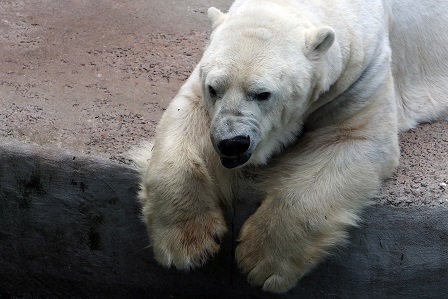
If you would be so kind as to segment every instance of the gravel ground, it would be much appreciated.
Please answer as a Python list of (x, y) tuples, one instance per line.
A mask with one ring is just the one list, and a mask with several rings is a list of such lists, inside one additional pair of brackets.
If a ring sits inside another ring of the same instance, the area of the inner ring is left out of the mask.
[[(207, 36), (206, 8), (211, 5), (226, 9), (231, 2), (227, 0), (212, 1), (194, 0), (188, 2), (172, 0), (167, 2), (136, 0), (60, 1), (0, 0), (0, 117), (0, 138), (20, 140), (48, 147), (60, 147), (124, 162), (128, 150), (154, 135), (156, 125), (163, 111), (200, 58)], [(427, 205), (448, 207), (448, 121), (441, 121), (431, 124), (425, 124), (401, 135), (402, 156), (400, 165), (394, 177), (386, 183), (376, 202), (396, 206)]]
[(440, 121), (430, 124), (423, 124), (411, 130), (400, 135), (400, 141), (401, 155), (400, 164), (393, 178), (386, 182), (378, 199), (379, 203), (397, 206), (428, 205), (433, 206), (441, 205), (448, 207), (448, 121)]

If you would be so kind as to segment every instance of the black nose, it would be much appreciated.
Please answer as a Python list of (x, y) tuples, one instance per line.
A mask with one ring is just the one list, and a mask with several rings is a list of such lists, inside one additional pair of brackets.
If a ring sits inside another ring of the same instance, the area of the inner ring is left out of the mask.
[(249, 149), (250, 145), (250, 137), (248, 136), (237, 136), (232, 138), (223, 140), (219, 142), (217, 146), (219, 150), (223, 155), (231, 157), (240, 155), (244, 153)]

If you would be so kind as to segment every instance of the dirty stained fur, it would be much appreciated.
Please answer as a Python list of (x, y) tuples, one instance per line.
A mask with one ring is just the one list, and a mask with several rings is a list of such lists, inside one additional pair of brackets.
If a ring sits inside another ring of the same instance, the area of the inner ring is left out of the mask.
[(328, 255), (332, 248), (346, 242), (348, 228), (357, 224), (362, 210), (376, 193), (382, 182), (393, 174), (399, 160), (398, 133), (420, 123), (446, 117), (448, 110), (448, 2), (399, 0), (316, 0), (237, 0), (226, 14), (212, 7), (208, 13), (213, 32), (203, 57), (164, 114), (158, 126), (154, 144), (144, 146), (134, 158), (141, 172), (141, 189), (138, 196), (142, 205), (142, 217), (147, 227), (156, 260), (166, 267), (189, 269), (201, 266), (219, 250), (219, 240), (227, 231), (221, 206), (231, 207), (234, 199), (233, 188), (241, 181), (241, 172), (248, 168), (258, 173), (256, 188), (264, 196), (260, 206), (246, 221), (241, 230), (235, 258), (250, 283), (273, 293), (286, 292)]

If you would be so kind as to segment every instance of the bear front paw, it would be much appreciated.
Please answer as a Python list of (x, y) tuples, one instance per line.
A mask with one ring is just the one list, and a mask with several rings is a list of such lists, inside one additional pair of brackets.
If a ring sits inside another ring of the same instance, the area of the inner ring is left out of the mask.
[(296, 252), (289, 251), (288, 246), (282, 244), (282, 235), (277, 238), (271, 238), (264, 228), (255, 226), (249, 220), (244, 226), (241, 232), (239, 240), (240, 242), (236, 249), (236, 257), (238, 264), (241, 269), (247, 276), (248, 282), (253, 285), (261, 286), (264, 291), (275, 293), (283, 293), (292, 288), (304, 273), (298, 265), (299, 261), (295, 260)]
[(236, 254), (239, 266), (246, 275), (247, 273), (247, 280), (251, 285), (260, 286), (264, 291), (274, 293), (284, 293), (293, 287), (299, 279), (300, 275), (286, 263), (276, 259), (275, 257), (264, 256), (257, 259), (248, 256), (251, 254), (257, 254), (253, 251), (247, 249), (249, 248), (242, 243), (237, 248)]
[(211, 257), (219, 251), (220, 246), (219, 244), (221, 239), (227, 230), (222, 215), (214, 213), (206, 213), (206, 214), (177, 222), (168, 226), (153, 228), (152, 238), (152, 245), (156, 261), (166, 267), (170, 267), (173, 265), (178, 269), (186, 270), (201, 266)]

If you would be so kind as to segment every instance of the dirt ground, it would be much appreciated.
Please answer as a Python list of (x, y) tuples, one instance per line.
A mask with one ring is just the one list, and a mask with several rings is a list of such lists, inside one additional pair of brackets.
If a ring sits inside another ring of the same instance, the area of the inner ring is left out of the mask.
[[(76, 1), (46, 0), (39, 1), (23, 0), (0, 0), (0, 138), (21, 140), (49, 147), (58, 147), (123, 161), (131, 148), (154, 135), (155, 127), (161, 115), (200, 57), (207, 37), (206, 9), (211, 5), (225, 9), (231, 4), (229, 0), (208, 1), (202, 0), (181, 1), (118, 0)], [(387, 182), (377, 199), (380, 203), (401, 206), (420, 204), (435, 206), (448, 206), (448, 122), (441, 121), (431, 124), (426, 124), (401, 135), (402, 160), (396, 176)]]

